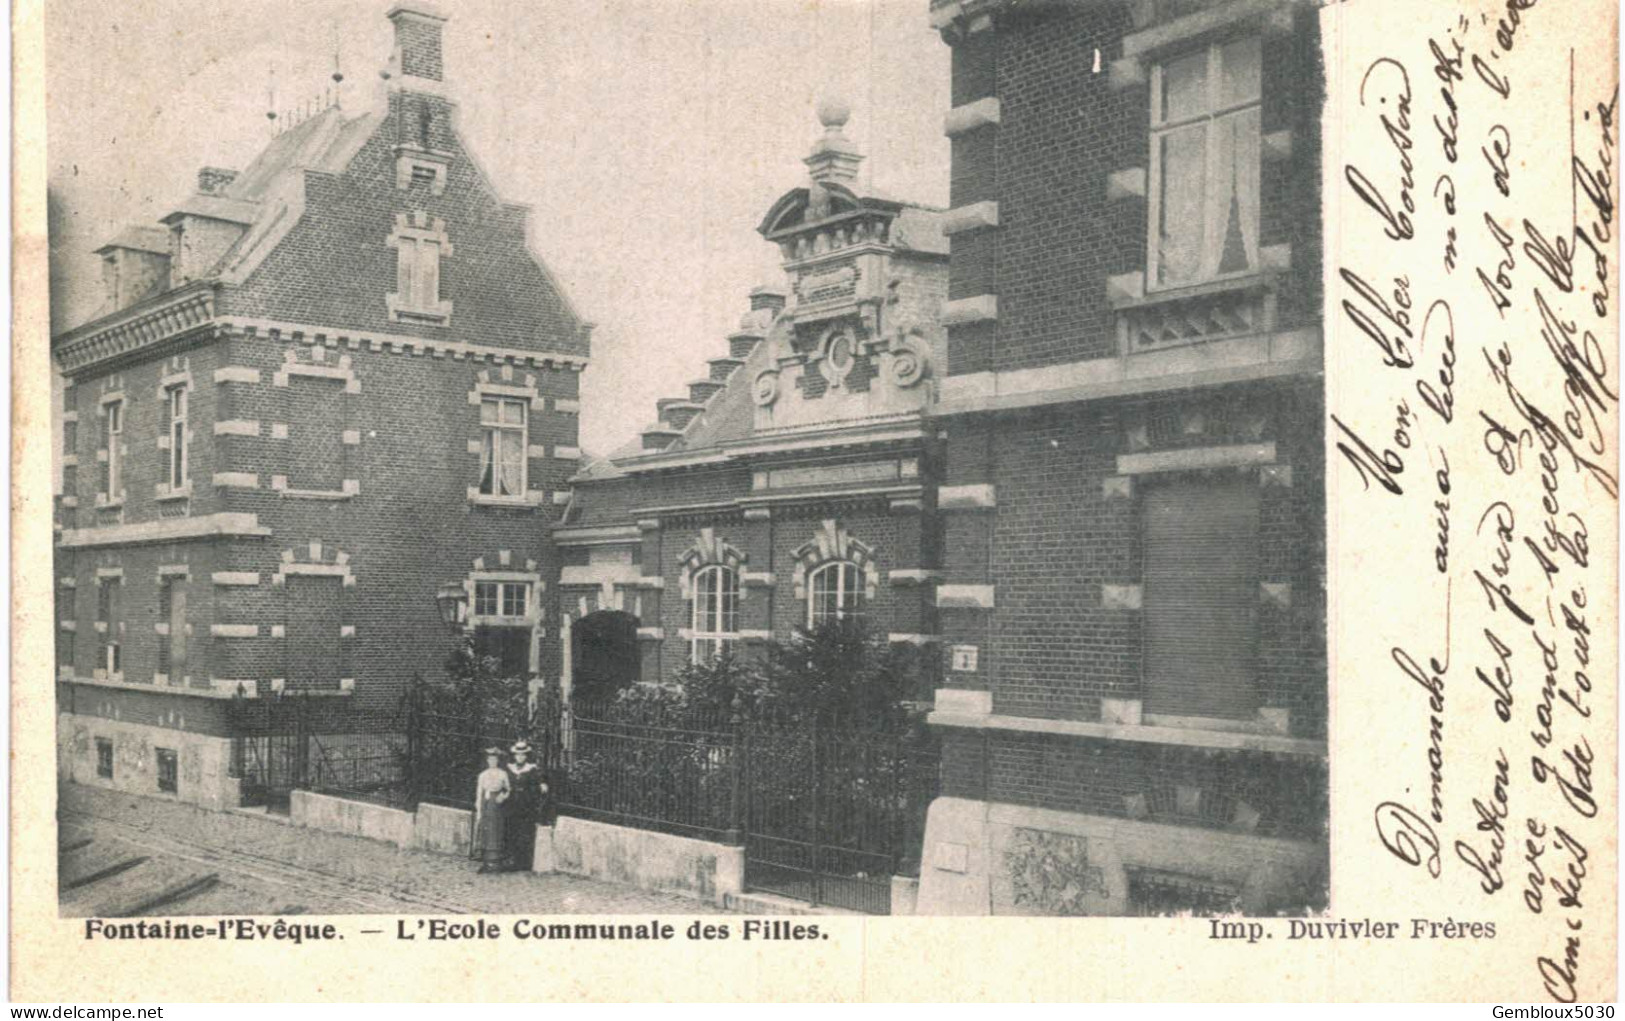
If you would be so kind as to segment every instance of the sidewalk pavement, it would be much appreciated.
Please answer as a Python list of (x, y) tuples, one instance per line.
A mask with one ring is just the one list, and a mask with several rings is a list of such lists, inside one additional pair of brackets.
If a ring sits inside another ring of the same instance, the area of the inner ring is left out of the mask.
[(277, 817), (238, 812), (215, 812), (168, 800), (121, 793), (66, 782), (59, 784), (58, 818), (63, 827), (94, 833), (101, 822), (105, 829), (189, 844), (220, 854), (227, 869), (235, 858), (250, 868), (254, 860), (315, 873), (329, 881), (352, 884), (387, 896), (393, 893), (455, 911), (512, 914), (629, 914), (633, 913), (716, 914), (724, 910), (698, 900), (558, 874), (511, 873), (481, 876), (475, 863), (465, 858), (406, 849), (367, 839), (296, 827)]

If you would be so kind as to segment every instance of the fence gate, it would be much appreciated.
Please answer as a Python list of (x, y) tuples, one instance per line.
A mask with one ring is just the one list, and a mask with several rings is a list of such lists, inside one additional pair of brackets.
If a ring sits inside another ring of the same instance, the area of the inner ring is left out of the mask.
[(264, 698), (245, 698), (240, 694), (229, 703), (228, 718), (232, 735), (231, 775), (241, 780), (242, 804), (246, 806), (263, 806), (272, 812), (287, 813), (292, 790), (306, 786), (311, 753), (310, 716), (305, 698), (291, 694), (278, 693)]
[(746, 728), (745, 880), (747, 887), (821, 905), (877, 914), (890, 913), (892, 876), (917, 872), (926, 811), (936, 792), (937, 754), (933, 736), (921, 728), (899, 733), (802, 725), (756, 725)]

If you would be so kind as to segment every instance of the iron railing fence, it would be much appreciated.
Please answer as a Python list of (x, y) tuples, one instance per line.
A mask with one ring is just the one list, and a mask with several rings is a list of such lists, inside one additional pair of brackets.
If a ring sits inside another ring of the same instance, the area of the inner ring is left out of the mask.
[(332, 711), (331, 692), (295, 688), (249, 699), (242, 691), (228, 703), (227, 714), (232, 734), (229, 775), (241, 782), (243, 803), (284, 812), (293, 789), (311, 790), (400, 807), (407, 802), (408, 759), (403, 753), (407, 721), (400, 712)]
[(553, 763), (559, 812), (570, 815), (692, 837), (738, 844), (741, 723), (726, 713), (674, 709), (666, 706), (608, 701), (573, 703), (562, 721), (568, 735)]
[(312, 791), (397, 808), (411, 808), (410, 769), (406, 735), (397, 732), (312, 735), (307, 785)]
[(927, 806), (937, 791), (938, 747), (920, 714), (902, 710), (859, 718), (801, 712), (698, 709), (651, 697), (563, 703), (556, 694), (539, 696), (524, 719), (448, 709), (416, 686), (389, 720), (375, 720), (361, 733), (321, 732), (308, 699), (293, 694), (265, 702), (240, 699), (233, 712), (240, 727), (233, 766), (247, 784), (272, 793), (306, 789), (410, 810), (423, 803), (470, 809), (487, 748), (527, 740), (535, 761), (544, 768), (555, 813), (746, 847), (753, 885), (803, 899), (866, 910), (883, 910), (891, 875), (917, 875)]

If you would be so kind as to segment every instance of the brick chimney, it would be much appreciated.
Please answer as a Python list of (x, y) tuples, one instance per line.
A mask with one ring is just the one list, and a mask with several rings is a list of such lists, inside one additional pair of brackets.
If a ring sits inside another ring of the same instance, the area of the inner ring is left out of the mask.
[(214, 167), (203, 167), (198, 171), (197, 180), (197, 189), (200, 194), (215, 195), (221, 194), (238, 176), (238, 171)]
[(448, 18), (428, 3), (415, 2), (398, 4), (386, 14), (395, 29), (395, 45), (391, 60), (391, 71), (402, 78), (436, 82), (444, 82), (442, 46), (442, 28)]
[(749, 306), (751, 311), (767, 309), (775, 313), (783, 309), (786, 303), (786, 295), (781, 287), (770, 285), (763, 285), (755, 288), (749, 293)]

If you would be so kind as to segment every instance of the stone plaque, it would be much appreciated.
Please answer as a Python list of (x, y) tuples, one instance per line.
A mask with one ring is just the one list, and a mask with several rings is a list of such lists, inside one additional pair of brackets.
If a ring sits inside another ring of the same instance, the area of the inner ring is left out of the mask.
[(953, 645), (951, 652), (951, 670), (957, 672), (975, 672), (978, 667), (978, 657), (979, 647), (975, 645)]

